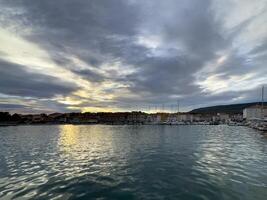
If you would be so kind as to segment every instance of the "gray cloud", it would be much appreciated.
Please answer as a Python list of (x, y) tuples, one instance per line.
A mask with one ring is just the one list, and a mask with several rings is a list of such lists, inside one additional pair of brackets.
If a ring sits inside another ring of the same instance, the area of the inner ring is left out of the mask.
[[(114, 100), (104, 105), (157, 104), (175, 102), (180, 99), (186, 106), (230, 102), (253, 100), (253, 90), (244, 88), (234, 92), (231, 87), (217, 95), (211, 92), (203, 92), (203, 86), (196, 83), (196, 74), (205, 68), (208, 62), (215, 66), (212, 70), (202, 73), (202, 79), (206, 79), (213, 75), (220, 74), (220, 78), (226, 82), (233, 76), (244, 76), (250, 73), (266, 74), (266, 54), (267, 47), (266, 39), (254, 46), (246, 53), (241, 54), (247, 48), (238, 43), (240, 34), (244, 33), (247, 27), (256, 20), (262, 17), (262, 13), (252, 16), (231, 29), (225, 29), (226, 18), (217, 18), (213, 2), (208, 0), (177, 0), (155, 1), (97, 0), (87, 1), (79, 0), (75, 1), (63, 0), (54, 1), (30, 0), (24, 1), (3, 1), (3, 5), (12, 8), (24, 8), (22, 14), (8, 14), (9, 18), (31, 29), (31, 33), (25, 36), (27, 40), (35, 42), (49, 53), (54, 62), (87, 80), (97, 83), (108, 81), (127, 85), (127, 90), (135, 96), (122, 96), (116, 93), (117, 89), (105, 89), (105, 93), (116, 94)], [(1, 67), (2, 76), (0, 92), (12, 95), (43, 97), (50, 97), (56, 94), (67, 94), (76, 89), (75, 86), (56, 81), (52, 78), (37, 74), (31, 74), (14, 65), (2, 62), (1, 66), (10, 65), (9, 69)], [(105, 75), (98, 73), (104, 63), (108, 66), (120, 62), (121, 68), (116, 70), (106, 70)], [(225, 50), (228, 54), (227, 59), (215, 68), (216, 62)], [(72, 61), (71, 57), (78, 58), (87, 64), (81, 68), (78, 64)], [(134, 72), (120, 76), (121, 72), (127, 71), (129, 66)], [(80, 105), (101, 106), (98, 101)], [(242, 96), (241, 100), (234, 100)]]
[(75, 69), (71, 71), (85, 78), (86, 79), (91, 81), (92, 82), (100, 82), (104, 81), (105, 77), (89, 69), (77, 70), (76, 71)]
[(11, 95), (34, 97), (47, 98), (53, 97), (55, 95), (66, 95), (78, 88), (74, 84), (66, 83), (58, 80), (50, 76), (38, 74), (26, 71), (24, 66), (14, 64), (3, 61), (0, 60), (0, 93)]
[(0, 103), (0, 106), (1, 110), (8, 110), (25, 108), (25, 106), (17, 104), (4, 104)]

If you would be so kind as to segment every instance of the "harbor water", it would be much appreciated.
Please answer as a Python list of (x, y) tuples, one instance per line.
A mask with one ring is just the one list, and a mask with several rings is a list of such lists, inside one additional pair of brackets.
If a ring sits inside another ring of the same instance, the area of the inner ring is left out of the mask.
[(228, 199), (235, 200), (265, 200), (267, 196), (267, 139), (256, 131), (247, 127), (222, 125), (214, 126), (197, 125), (191, 126), (147, 125), (140, 126), (130, 125), (115, 126), (103, 125), (49, 125), (47, 126), (13, 126), (0, 128), (0, 199), (128, 199), (147, 199), (216, 200)]

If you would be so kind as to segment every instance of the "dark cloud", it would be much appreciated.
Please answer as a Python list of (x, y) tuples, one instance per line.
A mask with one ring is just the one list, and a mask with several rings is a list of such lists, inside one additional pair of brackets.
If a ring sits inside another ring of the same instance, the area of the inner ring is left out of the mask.
[(78, 88), (74, 83), (72, 84), (60, 81), (51, 76), (38, 74), (34, 73), (24, 70), (25, 66), (18, 65), (6, 62), (0, 60), (0, 93), (11, 95), (31, 97), (49, 98), (55, 95), (66, 95)]
[[(179, 99), (186, 105), (193, 105), (210, 103), (233, 102), (240, 97), (240, 102), (253, 99), (253, 90), (241, 88), (239, 92), (230, 88), (218, 94), (211, 92), (203, 92), (203, 86), (196, 83), (196, 74), (202, 70), (210, 62), (215, 68), (202, 74), (202, 80), (216, 74), (220, 74), (220, 78), (226, 81), (233, 76), (242, 76), (256, 72), (263, 75), (266, 71), (266, 40), (248, 50), (236, 41), (240, 34), (245, 32), (247, 27), (260, 17), (262, 13), (250, 17), (231, 29), (226, 31), (224, 24), (226, 19), (218, 19), (211, 0), (172, 0), (138, 1), (116, 0), (93, 0), (89, 1), (79, 0), (74, 1), (68, 0), (30, 0), (6, 1), (2, 3), (12, 8), (24, 8), (22, 14), (9, 14), (11, 19), (31, 28), (31, 34), (25, 36), (26, 39), (38, 44), (49, 53), (54, 62), (87, 80), (97, 83), (109, 81), (127, 85), (129, 92), (135, 95), (125, 96), (116, 93), (118, 88), (103, 90), (108, 94), (115, 94), (115, 100), (101, 105), (146, 104), (151, 104), (175, 102)], [(10, 66), (7, 68), (1, 67), (0, 92), (11, 95), (43, 97), (50, 97), (56, 94), (67, 94), (76, 89), (75, 84), (71, 85), (57, 81), (51, 77), (24, 71), (21, 66), (16, 66), (9, 63), (0, 62), (1, 66)], [(103, 64), (108, 66), (120, 62), (120, 69), (106, 69), (104, 75), (98, 72)], [(219, 67), (214, 66), (224, 50), (228, 53), (227, 58)], [(81, 60), (89, 66), (81, 67), (71, 59), (73, 57)], [(80, 106), (102, 106), (97, 102), (92, 102)], [(121, 76), (130, 67), (134, 72)], [(59, 105), (58, 108), (62, 109), (65, 106)], [(51, 102), (47, 106), (52, 107)]]
[(166, 94), (181, 94), (185, 95), (189, 92), (191, 93), (198, 88), (192, 85), (193, 78), (191, 73), (197, 66), (193, 65), (193, 62), (191, 62), (192, 65), (187, 66), (186, 58), (179, 58), (173, 57), (175, 58), (153, 58), (147, 59), (147, 61), (142, 64), (142, 68), (136, 73), (129, 76), (129, 80), (133, 82), (133, 85), (131, 89), (135, 92), (141, 91), (145, 91), (150, 92), (154, 94), (162, 94), (162, 97), (166, 96)]
[(92, 82), (101, 82), (105, 80), (105, 77), (104, 76), (97, 73), (89, 69), (78, 70), (75, 69), (71, 71), (74, 72), (74, 73), (79, 75), (88, 80)]
[(13, 109), (11, 110), (15, 109), (19, 109), (24, 108), (26, 107), (24, 105), (14, 104), (6, 104), (0, 103), (0, 109), (3, 110), (8, 110)]
[[(127, 51), (127, 47), (124, 48), (128, 41), (129, 37), (136, 35), (136, 28), (139, 21), (139, 16), (135, 6), (127, 3), (127, 1), (121, 0), (113, 0), (107, 1), (101, 0), (85, 1), (81, 0), (73, 1), (66, 0), (52, 1), (50, 0), (46, 1), (38, 0), (36, 1), (18, 1), (13, 6), (20, 6), (26, 9), (26, 14), (24, 17), (31, 27), (35, 27), (32, 34), (28, 38), (33, 41), (41, 43), (44, 48), (47, 48), (52, 55), (52, 57), (59, 61), (64, 58), (57, 54), (58, 51), (77, 56), (92, 65), (97, 66), (101, 63), (109, 61), (113, 58), (115, 58), (110, 56), (119, 52)], [(122, 38), (128, 38), (122, 42)], [(11, 2), (6, 2), (9, 4), (14, 4)]]

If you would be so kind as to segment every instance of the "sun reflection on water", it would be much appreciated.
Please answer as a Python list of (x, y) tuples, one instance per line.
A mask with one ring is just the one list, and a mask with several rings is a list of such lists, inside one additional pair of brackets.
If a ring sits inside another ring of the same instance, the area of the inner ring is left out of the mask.
[[(60, 126), (60, 135), (58, 143), (58, 147), (60, 156), (66, 166), (70, 167), (70, 173), (77, 176), (77, 172), (80, 175), (84, 175), (92, 172), (107, 175), (111, 173), (110, 171), (113, 165), (111, 160), (115, 157), (114, 149), (113, 136), (105, 131), (106, 127), (94, 126), (90, 126), (67, 125), (63, 126)], [(84, 168), (80, 167), (82, 166), (87, 166)], [(84, 169), (90, 169), (86, 171)]]
[(60, 143), (62, 147), (66, 148), (66, 150), (71, 146), (76, 145), (78, 141), (79, 130), (78, 126), (68, 125), (63, 125), (65, 126), (60, 126)]

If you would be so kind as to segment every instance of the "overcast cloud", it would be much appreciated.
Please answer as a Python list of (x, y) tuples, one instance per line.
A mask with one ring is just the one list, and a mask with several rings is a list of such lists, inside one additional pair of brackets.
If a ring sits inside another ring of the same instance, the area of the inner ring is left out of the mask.
[(153, 111), (157, 108), (174, 109), (174, 105), (179, 101), (183, 110), (210, 105), (256, 101), (260, 100), (260, 86), (267, 84), (267, 0), (223, 0), (104, 0), (19, 0), (15, 1), (5, 0), (0, 0), (0, 109), (15, 112), (47, 112), (58, 111), (62, 112), (83, 111), (118, 111), (138, 109)]

